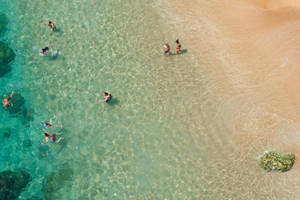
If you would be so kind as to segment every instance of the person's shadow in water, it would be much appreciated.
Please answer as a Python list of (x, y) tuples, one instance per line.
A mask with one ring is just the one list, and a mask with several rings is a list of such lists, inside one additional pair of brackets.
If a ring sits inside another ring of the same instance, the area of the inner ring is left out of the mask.
[(175, 53), (171, 52), (169, 55), (169, 56), (173, 56), (180, 55), (187, 53), (189, 51), (186, 49), (182, 49), (179, 53)]
[(60, 35), (64, 33), (63, 32), (61, 28), (57, 28), (56, 26), (53, 30), (53, 32)]
[(53, 55), (46, 56), (48, 57), (46, 59), (53, 61), (55, 60), (65, 62), (66, 60), (65, 56), (62, 55), (59, 50), (54, 50), (57, 52)]
[(112, 98), (108, 103), (109, 106), (115, 106), (115, 105), (119, 104), (120, 101), (116, 98)]
[(54, 50), (58, 53), (54, 53), (56, 54), (52, 56), (53, 55), (48, 56), (48, 60), (56, 60), (58, 57), (59, 51), (58, 50)]

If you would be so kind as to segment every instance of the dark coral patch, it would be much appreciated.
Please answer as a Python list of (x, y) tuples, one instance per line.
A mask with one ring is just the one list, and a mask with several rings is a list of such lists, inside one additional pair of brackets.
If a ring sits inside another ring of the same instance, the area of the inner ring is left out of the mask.
[(0, 36), (2, 36), (6, 29), (6, 27), (8, 23), (8, 19), (5, 14), (1, 13), (0, 14)]
[(20, 194), (22, 190), (28, 183), (30, 179), (30, 175), (27, 173), (23, 171), (16, 172), (12, 171), (5, 171), (0, 173), (0, 199), (4, 199), (3, 200), (7, 199), (12, 200), (17, 199)]
[(42, 191), (46, 200), (53, 200), (58, 199), (60, 198), (59, 193), (60, 189), (64, 188), (62, 187), (66, 181), (71, 181), (72, 179), (73, 174), (73, 170), (66, 165), (65, 165), (57, 171), (50, 174), (51, 175), (46, 176), (45, 181), (42, 188)]
[(6, 74), (11, 71), (11, 66), (9, 65), (11, 61), (15, 58), (15, 54), (11, 48), (6, 44), (5, 43), (0, 41), (0, 77), (4, 76)]
[(11, 99), (10, 101), (13, 105), (14, 106), (9, 106), (8, 109), (7, 109), (10, 114), (17, 114), (26, 112), (23, 110), (25, 110), (24, 105), (25, 101), (24, 97), (20, 94), (19, 93), (15, 93)]

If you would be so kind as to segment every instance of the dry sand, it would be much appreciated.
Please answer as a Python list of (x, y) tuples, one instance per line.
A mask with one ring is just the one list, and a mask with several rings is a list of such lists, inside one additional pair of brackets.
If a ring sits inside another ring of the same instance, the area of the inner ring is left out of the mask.
[(256, 6), (267, 9), (280, 9), (284, 7), (293, 7), (300, 6), (300, 1), (298, 0), (254, 0), (249, 2)]

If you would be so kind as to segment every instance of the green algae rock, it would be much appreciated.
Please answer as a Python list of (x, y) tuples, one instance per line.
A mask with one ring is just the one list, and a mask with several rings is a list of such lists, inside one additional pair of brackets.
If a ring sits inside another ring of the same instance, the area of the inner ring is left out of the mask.
[(42, 189), (42, 191), (44, 194), (45, 200), (56, 200), (61, 198), (60, 193), (64, 189), (64, 185), (66, 181), (71, 181), (73, 176), (73, 170), (66, 165), (65, 165), (57, 171), (50, 174), (51, 175), (46, 176)]
[(11, 68), (9, 64), (14, 58), (15, 57), (15, 53), (13, 51), (8, 45), (3, 42), (0, 41), (0, 77), (4, 76), (6, 74), (11, 71)]
[(20, 194), (22, 190), (28, 183), (30, 179), (30, 175), (27, 173), (23, 171), (16, 172), (12, 171), (5, 171), (0, 173), (0, 199), (3, 200), (12, 200), (17, 199)]
[(295, 161), (295, 155), (291, 153), (287, 154), (284, 154), (272, 151), (266, 151), (260, 158), (260, 165), (264, 170), (269, 171), (279, 171), (284, 172), (289, 171), (292, 167)]
[(2, 35), (6, 29), (6, 27), (8, 23), (8, 19), (5, 14), (1, 13), (0, 14), (0, 36), (2, 36)]

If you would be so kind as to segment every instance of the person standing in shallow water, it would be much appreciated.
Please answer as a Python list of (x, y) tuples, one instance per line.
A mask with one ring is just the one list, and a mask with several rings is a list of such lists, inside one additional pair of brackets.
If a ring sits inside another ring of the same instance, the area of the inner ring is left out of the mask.
[(44, 47), (46, 48), (42, 48), (40, 51), (40, 55), (42, 56), (46, 56), (46, 53), (51, 49), (48, 47)]
[(99, 101), (101, 102), (105, 102), (108, 103), (112, 98), (112, 96), (110, 92), (104, 92), (104, 100)]
[(179, 41), (179, 39), (178, 39), (174, 42), (176, 42), (176, 52), (177, 54), (181, 52), (181, 45)]
[(48, 21), (44, 23), (44, 25), (48, 25), (49, 26), (51, 31), (53, 31), (55, 28), (55, 26), (53, 22), (49, 20)]
[(3, 101), (3, 107), (9, 107), (10, 105), (13, 106), (13, 103), (9, 102), (9, 100), (11, 100), (14, 94), (14, 92), (12, 92), (9, 97), (6, 97), (6, 95), (4, 96)]
[(165, 45), (164, 43), (163, 50), (164, 54), (169, 54), (170, 50), (170, 47), (168, 43), (166, 43)]

